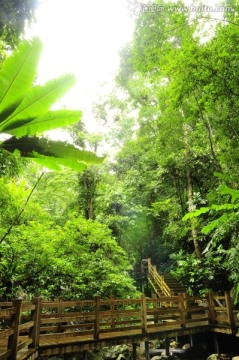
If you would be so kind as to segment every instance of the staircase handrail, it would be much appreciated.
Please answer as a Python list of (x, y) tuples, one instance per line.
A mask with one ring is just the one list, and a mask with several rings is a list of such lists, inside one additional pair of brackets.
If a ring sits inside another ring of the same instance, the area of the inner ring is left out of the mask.
[(156, 285), (161, 289), (162, 293), (166, 296), (172, 296), (173, 294), (173, 293), (165, 281), (163, 276), (158, 273), (156, 266), (151, 264), (151, 260), (149, 257), (148, 262), (148, 276), (152, 278)]

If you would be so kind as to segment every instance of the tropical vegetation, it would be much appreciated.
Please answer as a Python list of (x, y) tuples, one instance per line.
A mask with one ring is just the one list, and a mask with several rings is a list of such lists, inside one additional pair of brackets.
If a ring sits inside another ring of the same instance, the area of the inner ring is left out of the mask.
[[(164, 7), (164, 11), (145, 11), (135, 15), (135, 29), (132, 41), (121, 50), (121, 62), (114, 88), (106, 97), (101, 97), (94, 107), (95, 116), (98, 122), (110, 128), (109, 132), (86, 134), (79, 110), (51, 110), (51, 106), (75, 82), (71, 75), (66, 75), (40, 86), (36, 82), (37, 64), (42, 46), (39, 39), (21, 42), (16, 51), (6, 59), (0, 73), (0, 131), (10, 137), (0, 143), (0, 242), (1, 298), (42, 296), (46, 298), (85, 298), (97, 295), (104, 297), (112, 295), (121, 297), (134, 296), (138, 293), (133, 280), (134, 268), (145, 258), (150, 257), (161, 273), (172, 272), (191, 294), (202, 294), (211, 291), (231, 290), (235, 302), (239, 302), (238, 240), (239, 176), (238, 91), (239, 62), (238, 53), (238, 1), (232, 1), (229, 7), (235, 11), (225, 11), (217, 18), (205, 13), (192, 13), (182, 9), (183, 4), (155, 2)], [(54, 142), (43, 136), (45, 130), (66, 125), (74, 144)], [(95, 153), (106, 145), (109, 150), (103, 161)], [(44, 168), (62, 171), (49, 171)]]

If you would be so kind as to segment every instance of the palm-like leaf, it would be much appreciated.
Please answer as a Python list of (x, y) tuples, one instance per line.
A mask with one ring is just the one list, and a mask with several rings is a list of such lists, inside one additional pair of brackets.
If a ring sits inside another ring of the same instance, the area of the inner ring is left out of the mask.
[(84, 169), (87, 163), (100, 163), (102, 160), (92, 153), (80, 150), (72, 145), (61, 142), (48, 141), (47, 139), (34, 137), (35, 133), (40, 133), (67, 125), (77, 121), (81, 118), (81, 112), (68, 110), (53, 111), (49, 111), (52, 105), (70, 89), (75, 81), (73, 75), (64, 75), (56, 79), (50, 81), (44, 85), (32, 86), (33, 81), (36, 77), (37, 66), (41, 51), (42, 45), (39, 39), (34, 39), (30, 42), (24, 41), (22, 45), (7, 59), (0, 74), (0, 131), (14, 136), (8, 140), (3, 142), (0, 146), (6, 150), (12, 152), (19, 149), (21, 155), (35, 160), (35, 161), (51, 168), (58, 169), (62, 166), (69, 166), (79, 171)]
[(40, 55), (42, 50), (42, 46), (41, 42), (37, 37), (30, 42), (24, 41), (19, 47), (13, 54), (5, 60), (3, 67), (1, 71), (0, 80), (0, 112), (7, 108), (15, 102), (20, 98), (22, 98), (25, 94), (26, 89), (28, 90), (31, 86), (36, 77), (38, 64)]
[(74, 77), (71, 75), (64, 75), (57, 79), (52, 80), (48, 82), (45, 86), (36, 86), (30, 90), (19, 105), (14, 111), (14, 112), (5, 119), (0, 126), (0, 132), (7, 132), (8, 128), (17, 123), (25, 122), (25, 119), (38, 117), (48, 111), (51, 106), (74, 85), (75, 81)]
[(41, 155), (38, 153), (33, 153), (34, 157), (31, 158), (31, 160), (49, 169), (54, 170), (61, 170), (63, 166), (64, 167), (69, 167), (74, 170), (79, 171), (84, 171), (86, 168), (88, 166), (84, 163), (73, 160), (53, 157)]
[(50, 111), (38, 117), (31, 119), (26, 119), (17, 121), (13, 124), (12, 129), (10, 125), (5, 131), (7, 133), (13, 135), (17, 137), (21, 137), (27, 135), (32, 135), (57, 128), (71, 124), (79, 121), (82, 115), (82, 111), (61, 110), (56, 111)]
[(55, 141), (49, 140), (45, 138), (33, 137), (26, 137), (18, 138), (12, 137), (2, 143), (2, 148), (12, 153), (14, 150), (18, 150), (22, 156), (27, 157), (37, 157), (36, 153), (37, 154), (41, 154), (45, 156), (52, 156), (58, 158), (73, 160), (87, 164), (90, 163), (98, 164), (102, 162), (102, 159), (96, 156), (94, 153), (80, 150), (73, 145), (60, 141)]

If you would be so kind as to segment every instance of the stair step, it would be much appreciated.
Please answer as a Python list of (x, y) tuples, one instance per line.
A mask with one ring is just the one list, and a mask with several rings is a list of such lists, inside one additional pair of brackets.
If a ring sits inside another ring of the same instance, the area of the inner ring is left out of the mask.
[(160, 282), (162, 282), (162, 281), (166, 284), (165, 287), (167, 286), (170, 289), (171, 293), (177, 294), (180, 293), (185, 292), (185, 290), (184, 288), (174, 276), (170, 274), (157, 274), (161, 277), (161, 281), (157, 281), (158, 277), (154, 278), (156, 277), (152, 276), (156, 274), (155, 270), (152, 271), (154, 271), (151, 276), (148, 274), (148, 278), (150, 279), (151, 284), (158, 296), (161, 295), (159, 294), (165, 295), (165, 292), (163, 288), (161, 288), (161, 286)]

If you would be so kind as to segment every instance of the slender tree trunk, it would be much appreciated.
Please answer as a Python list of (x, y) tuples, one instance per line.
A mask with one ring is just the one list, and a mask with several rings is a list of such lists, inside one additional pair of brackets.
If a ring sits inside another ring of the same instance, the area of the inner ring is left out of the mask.
[[(184, 136), (185, 150), (186, 170), (187, 185), (188, 201), (188, 211), (191, 212), (195, 210), (195, 208), (193, 200), (193, 185), (191, 173), (189, 165), (190, 155), (190, 149), (188, 131), (189, 133), (189, 127), (188, 125), (184, 123), (183, 126)], [(190, 219), (191, 225), (191, 231), (194, 247), (195, 253), (198, 258), (202, 258), (202, 254), (199, 243), (198, 238), (196, 222), (196, 218), (192, 218)]]
[[(196, 219), (195, 218), (191, 218), (190, 220), (191, 224), (191, 232), (194, 245), (194, 247), (195, 253), (198, 258), (202, 258), (202, 254), (199, 243), (198, 239), (196, 223)], [(193, 187), (192, 183), (191, 174), (189, 169), (188, 166), (186, 171), (187, 173), (187, 180), (188, 200), (188, 211), (190, 212), (194, 210), (193, 195)]]
[(205, 117), (202, 110), (197, 98), (195, 94), (194, 95), (195, 99), (197, 104), (200, 116), (200, 117), (206, 128), (208, 133), (208, 137), (210, 146), (211, 154), (214, 162), (214, 166), (217, 171), (221, 171), (222, 173), (222, 169), (220, 164), (217, 158), (216, 153), (214, 149), (213, 138), (213, 134), (211, 125), (209, 119)]
[(213, 137), (211, 125), (208, 119), (205, 123), (206, 129), (207, 127), (209, 141), (210, 145), (211, 152), (214, 162), (214, 166), (216, 170), (222, 172), (222, 169), (217, 158), (216, 154), (214, 150), (213, 141)]
[(90, 220), (94, 219), (94, 215), (93, 200), (91, 196), (90, 199), (88, 201), (88, 206), (87, 211), (88, 215), (88, 219), (92, 219)]
[(79, 199), (79, 210), (84, 212), (84, 215), (87, 220), (96, 218), (95, 217), (94, 212), (94, 204), (95, 194), (96, 182), (94, 173), (88, 170), (87, 169), (84, 173), (79, 175), (79, 186), (80, 190)]

